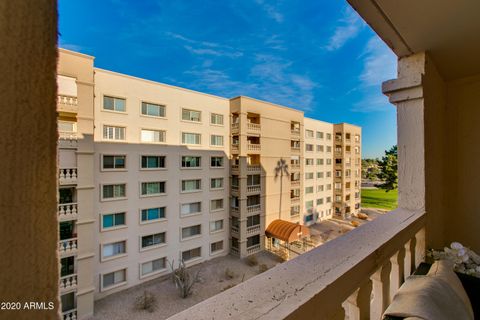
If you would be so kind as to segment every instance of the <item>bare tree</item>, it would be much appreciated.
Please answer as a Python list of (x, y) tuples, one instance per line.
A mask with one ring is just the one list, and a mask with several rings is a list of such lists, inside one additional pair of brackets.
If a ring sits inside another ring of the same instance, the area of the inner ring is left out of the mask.
[(172, 277), (176, 287), (179, 291), (181, 298), (185, 298), (192, 294), (193, 285), (197, 282), (200, 274), (200, 269), (193, 275), (186, 267), (183, 259), (179, 261), (178, 268), (174, 269), (174, 261), (168, 262), (172, 271)]
[(279, 212), (279, 219), (281, 219), (282, 202), (283, 188), (283, 176), (286, 175), (288, 179), (289, 176), (288, 165), (284, 158), (280, 158), (282, 159), (278, 160), (277, 165), (275, 168), (275, 180), (277, 180), (280, 176), (280, 191)]

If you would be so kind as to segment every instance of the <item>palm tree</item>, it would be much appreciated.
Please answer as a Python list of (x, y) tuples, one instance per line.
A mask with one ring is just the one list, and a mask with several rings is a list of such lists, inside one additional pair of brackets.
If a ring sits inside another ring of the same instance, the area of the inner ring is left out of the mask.
[(283, 176), (286, 175), (288, 179), (289, 176), (288, 165), (284, 158), (280, 158), (282, 159), (278, 160), (277, 165), (275, 168), (275, 180), (277, 180), (279, 176), (280, 178), (280, 191), (279, 212), (279, 219), (281, 219), (282, 200), (283, 192)]

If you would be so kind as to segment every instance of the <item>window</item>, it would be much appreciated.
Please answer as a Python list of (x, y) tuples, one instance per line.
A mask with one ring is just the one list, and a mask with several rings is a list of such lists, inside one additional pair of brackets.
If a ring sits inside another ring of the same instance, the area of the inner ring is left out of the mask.
[(211, 140), (210, 142), (211, 146), (223, 146), (224, 144), (224, 137), (220, 135), (211, 135)]
[(356, 146), (354, 150), (355, 150), (355, 154), (359, 154), (360, 152), (360, 148)]
[(260, 205), (260, 195), (254, 195), (250, 196), (247, 196), (247, 207), (255, 206)]
[(201, 120), (201, 113), (202, 112), (193, 110), (187, 109), (182, 109), (182, 120), (198, 122), (202, 121)]
[(211, 181), (211, 189), (222, 189), (223, 187), (223, 178), (212, 178)]
[(182, 252), (182, 260), (184, 261), (188, 261), (196, 258), (200, 258), (201, 256), (201, 247), (199, 247), (197, 248), (185, 251)]
[(117, 98), (108, 96), (104, 96), (103, 101), (103, 109), (106, 110), (116, 111), (121, 112), (125, 112), (126, 110), (126, 100), (121, 98)]
[(156, 207), (158, 208), (153, 208), (145, 209), (141, 210), (141, 221), (144, 222), (153, 221), (166, 218), (165, 217), (165, 213), (166, 209), (165, 207)]
[(350, 133), (346, 133), (345, 136), (346, 140), (350, 140), (351, 138), (351, 134)]
[(147, 196), (163, 194), (166, 192), (165, 189), (165, 182), (163, 181), (161, 182), (142, 182), (141, 185), (141, 195), (143, 196)]
[(341, 202), (342, 200), (342, 196), (338, 195), (335, 196), (335, 201), (337, 202)]
[(342, 175), (342, 171), (340, 170), (336, 170), (335, 175), (337, 177), (341, 177)]
[(326, 163), (327, 165), (331, 165), (332, 163), (332, 159), (326, 159)]
[(181, 167), (184, 168), (200, 168), (201, 166), (201, 157), (199, 156), (182, 156)]
[(102, 199), (109, 199), (122, 198), (126, 197), (126, 184), (113, 184), (109, 185), (103, 185), (102, 190)]
[(291, 148), (294, 149), (300, 149), (300, 141), (296, 140), (291, 140)]
[(324, 185), (317, 185), (317, 192), (323, 192), (324, 190)]
[(164, 156), (142, 156), (141, 159), (141, 168), (144, 169), (154, 169), (165, 168), (165, 161), (166, 157)]
[(224, 116), (220, 114), (211, 113), (211, 124), (219, 125), (223, 125), (224, 123)]
[(322, 132), (318, 132), (317, 130), (316, 134), (316, 138), (319, 139), (323, 139), (324, 137), (324, 133)]
[(340, 183), (335, 183), (335, 190), (342, 190), (342, 184)]
[(232, 196), (231, 199), (231, 207), (234, 208), (239, 208), (239, 198), (235, 196)]
[(314, 145), (312, 144), (306, 144), (305, 146), (305, 150), (308, 152), (313, 152), (313, 149)]
[(249, 248), (253, 246), (260, 245), (260, 236), (258, 235), (254, 235), (256, 236), (248, 237), (247, 240), (247, 248)]
[(327, 197), (326, 199), (326, 203), (331, 203), (331, 197)]
[(162, 258), (161, 258), (146, 262), (141, 264), (141, 275), (144, 276), (166, 269), (166, 258), (164, 257)]
[(327, 152), (330, 153), (332, 152), (332, 147), (331, 146), (327, 146)]
[(324, 173), (322, 172), (317, 172), (317, 179), (320, 179), (324, 177)]
[(112, 286), (126, 282), (126, 269), (122, 269), (117, 271), (105, 274), (103, 274), (102, 279), (103, 288), (107, 288)]
[(198, 213), (202, 212), (201, 211), (201, 202), (194, 202), (192, 203), (186, 203), (181, 205), (181, 215), (188, 215)]
[(102, 247), (102, 256), (103, 258), (107, 258), (119, 255), (125, 254), (126, 252), (126, 241), (122, 241), (118, 242), (105, 244)]
[(327, 133), (326, 138), (327, 136), (327, 140), (331, 140), (332, 139), (332, 135), (329, 133)]
[(217, 242), (211, 243), (211, 248), (210, 246), (211, 253), (217, 252), (223, 250), (223, 241), (219, 241)]
[(314, 163), (314, 159), (312, 158), (307, 158), (305, 159), (305, 163), (308, 167), (308, 165), (313, 165)]
[(324, 159), (320, 158), (318, 159), (316, 159), (317, 165), (323, 165), (324, 163)]
[(211, 200), (210, 207), (210, 209), (211, 211), (220, 210), (224, 208), (224, 203), (223, 199), (213, 199), (215, 200)]
[(315, 201), (312, 200), (305, 202), (305, 207), (308, 212), (311, 212), (313, 210), (314, 202)]
[(309, 172), (305, 173), (305, 179), (308, 180), (313, 179), (314, 177), (314, 173), (312, 172)]
[(104, 125), (103, 128), (103, 139), (108, 140), (125, 140), (125, 127), (120, 127)]
[(184, 192), (189, 192), (200, 191), (201, 189), (201, 181), (200, 179), (197, 179), (193, 180), (182, 180), (181, 187), (181, 191)]
[(291, 189), (290, 198), (296, 198), (300, 197), (300, 189)]
[(102, 215), (102, 228), (104, 229), (116, 227), (121, 226), (125, 226), (125, 212), (121, 212), (123, 213), (118, 213), (106, 214)]
[(237, 175), (232, 175), (231, 185), (234, 187), (238, 187), (239, 185), (239, 176)]
[(340, 158), (336, 158), (335, 161), (336, 164), (342, 164), (342, 159)]
[(211, 167), (215, 167), (220, 168), (224, 166), (224, 158), (222, 157), (217, 156), (213, 156), (212, 158), (211, 156)]
[(332, 189), (332, 185), (331, 184), (327, 184), (326, 190), (327, 188), (327, 190), (331, 190)]
[(305, 218), (305, 222), (310, 222), (314, 220), (313, 214), (308, 214), (310, 215), (306, 215)]
[(317, 145), (316, 148), (317, 152), (323, 152), (324, 150), (324, 146), (322, 145)]
[(214, 221), (211, 221), (210, 224), (210, 231), (212, 232), (214, 232), (218, 231), (223, 230), (224, 222), (223, 220), (218, 220)]
[(355, 137), (355, 142), (360, 142), (360, 135), (356, 134)]
[(103, 155), (103, 169), (125, 169), (125, 165), (126, 157), (125, 155)]
[(260, 182), (261, 176), (258, 174), (254, 175), (247, 175), (247, 186), (258, 186), (262, 183)]
[(260, 215), (256, 214), (258, 215), (255, 215), (247, 217), (247, 228), (250, 227), (256, 226), (260, 225)]
[(163, 105), (156, 104), (144, 102), (142, 102), (141, 109), (141, 111), (142, 115), (146, 115), (156, 117), (165, 117), (166, 115), (166, 107)]
[(324, 200), (323, 198), (319, 198), (321, 199), (317, 199), (317, 203), (315, 204), (319, 205), (322, 205)]
[(298, 205), (294, 206), (291, 207), (290, 215), (292, 216), (296, 216), (300, 214), (300, 206)]
[(201, 234), (201, 225), (193, 225), (195, 226), (191, 226), (182, 228), (182, 230), (181, 235), (182, 233), (182, 239), (185, 239), (191, 237), (196, 236)]
[(328, 171), (327, 173), (326, 171), (326, 177), (329, 178), (331, 177), (332, 172)]
[(197, 145), (201, 144), (201, 134), (193, 133), (187, 133), (183, 132), (182, 135), (182, 143), (184, 144), (188, 144)]
[(306, 130), (305, 133), (306, 138), (313, 138), (314, 136), (314, 132), (311, 130)]
[(165, 142), (165, 140), (166, 132), (161, 130), (154, 130), (142, 129), (141, 132), (141, 142), (147, 142), (154, 143)]
[(163, 244), (166, 242), (166, 233), (164, 232), (160, 232), (162, 233), (158, 233), (144, 236), (141, 237), (141, 247), (142, 249), (146, 248)]
[(312, 194), (314, 190), (313, 186), (309, 186), (311, 187), (306, 187), (305, 190), (305, 194)]

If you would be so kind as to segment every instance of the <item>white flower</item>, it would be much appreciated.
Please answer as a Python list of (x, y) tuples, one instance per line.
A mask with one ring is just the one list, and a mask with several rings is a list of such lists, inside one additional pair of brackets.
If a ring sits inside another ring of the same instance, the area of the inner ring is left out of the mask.
[(463, 249), (463, 245), (461, 243), (457, 242), (452, 242), (450, 246), (453, 250), (454, 249), (458, 250)]

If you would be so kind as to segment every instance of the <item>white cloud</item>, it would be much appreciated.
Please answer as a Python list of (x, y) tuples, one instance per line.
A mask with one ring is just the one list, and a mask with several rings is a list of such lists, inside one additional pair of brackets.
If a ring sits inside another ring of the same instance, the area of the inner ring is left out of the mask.
[(356, 12), (349, 6), (347, 6), (343, 13), (342, 18), (338, 22), (338, 26), (336, 27), (334, 32), (325, 48), (329, 51), (333, 51), (339, 49), (345, 45), (349, 40), (355, 38), (358, 34), (365, 24)]
[(183, 47), (188, 51), (194, 54), (199, 55), (209, 55), (219, 57), (237, 58), (243, 56), (243, 52), (236, 50), (230, 46), (211, 42), (194, 40), (177, 33), (167, 32), (166, 35), (170, 37), (178, 40), (182, 42), (186, 43)]
[(364, 60), (363, 70), (360, 76), (360, 79), (364, 85), (371, 86), (380, 85), (383, 81), (391, 79), (396, 76), (396, 72), (397, 60), (394, 54), (381, 39), (374, 35), (368, 42), (363, 54)]
[(264, 0), (256, 0), (256, 3), (262, 7), (262, 9), (266, 12), (269, 17), (279, 23), (283, 22), (284, 19), (283, 14), (282, 14), (273, 6), (267, 3), (266, 4)]

